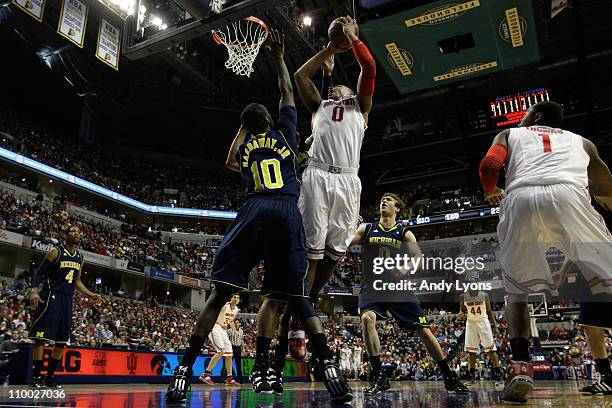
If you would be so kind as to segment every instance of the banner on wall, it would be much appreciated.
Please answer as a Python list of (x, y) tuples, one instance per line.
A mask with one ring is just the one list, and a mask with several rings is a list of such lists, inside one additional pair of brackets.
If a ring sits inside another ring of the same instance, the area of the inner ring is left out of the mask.
[[(67, 347), (55, 373), (62, 376), (132, 376), (137, 377), (172, 376), (174, 370), (179, 364), (179, 360), (183, 355), (171, 353), (140, 352)], [(308, 368), (306, 363), (288, 360), (282, 373), (284, 378), (296, 380), (308, 378)], [(213, 355), (199, 355), (193, 366), (193, 376), (199, 376), (204, 372)], [(254, 358), (248, 357), (242, 357), (243, 376), (249, 376), (254, 362)], [(225, 376), (223, 363), (219, 362), (212, 371), (212, 376)], [(43, 364), (47, 365), (51, 355), (51, 348), (46, 348), (44, 353)], [(235, 361), (233, 361), (233, 371), (236, 370)]]
[(160, 278), (170, 280), (174, 280), (174, 273), (170, 271), (153, 267), (151, 267), (149, 272), (149, 276), (152, 278)]
[(12, 3), (18, 7), (41, 23), (45, 5), (45, 0), (13, 0)]
[(120, 39), (121, 31), (103, 18), (101, 18), (98, 36), (98, 42), (96, 52), (96, 57), (103, 62), (114, 69), (118, 70), (119, 55), (120, 49)]
[(60, 17), (58, 25), (58, 33), (79, 47), (83, 49), (84, 37), (86, 27), (88, 11), (88, 6), (78, 0), (64, 0), (62, 3)]
[(100, 265), (109, 266), (110, 268), (111, 263), (111, 259), (109, 256), (97, 254), (89, 251), (82, 250), (80, 251), (83, 256), (84, 261), (87, 263), (92, 263)]
[(136, 272), (144, 273), (144, 265), (130, 261), (129, 260), (126, 269)]
[(180, 283), (191, 286), (198, 287), (199, 285), (199, 280), (194, 278), (182, 275), (180, 275)]
[(31, 248), (34, 249), (43, 250), (41, 251), (49, 252), (55, 245), (52, 243), (45, 242), (37, 239), (33, 239), (31, 244)]
[(5, 230), (0, 230), (0, 242), (5, 242), (21, 246), (23, 243), (24, 236), (20, 234)]

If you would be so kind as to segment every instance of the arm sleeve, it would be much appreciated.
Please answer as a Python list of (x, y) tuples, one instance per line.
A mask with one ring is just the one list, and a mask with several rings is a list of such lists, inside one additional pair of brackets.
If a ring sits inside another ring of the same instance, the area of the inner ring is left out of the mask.
[(361, 68), (361, 71), (359, 79), (358, 90), (359, 94), (363, 96), (372, 96), (374, 92), (376, 72), (376, 64), (370, 52), (363, 42), (357, 39), (351, 45), (354, 54)]
[(506, 147), (500, 144), (494, 144), (488, 151), (486, 155), (481, 161), (479, 171), (480, 179), (485, 192), (489, 192), (495, 189), (499, 179), (500, 171), (503, 167), (506, 160), (508, 151)]

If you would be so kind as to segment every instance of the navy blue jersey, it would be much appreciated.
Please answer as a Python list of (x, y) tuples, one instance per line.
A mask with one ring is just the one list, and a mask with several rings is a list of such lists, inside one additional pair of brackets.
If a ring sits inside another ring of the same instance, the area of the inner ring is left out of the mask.
[(398, 254), (403, 255), (404, 251), (402, 245), (406, 231), (403, 225), (403, 221), (397, 221), (395, 225), (386, 229), (381, 223), (375, 223), (367, 224), (365, 237), (362, 243), (362, 268), (361, 285), (362, 289), (371, 289), (372, 282), (376, 279), (380, 279), (380, 276), (373, 273), (374, 258), (393, 258)]
[(74, 253), (72, 253), (62, 245), (56, 247), (60, 255), (53, 264), (48, 268), (48, 272), (43, 278), (43, 290), (50, 290), (54, 292), (62, 293), (71, 296), (74, 294), (76, 280), (81, 268), (83, 262), (83, 258), (79, 251), (75, 249)]
[(300, 191), (300, 183), (298, 177), (298, 171), (299, 167), (297, 159), (298, 145), (296, 133), (297, 112), (295, 106), (283, 106), (280, 110), (279, 116), (275, 128), (264, 133), (255, 135), (249, 134), (239, 149), (237, 155), (237, 160), (240, 164), (242, 177), (246, 185), (247, 194), (251, 195), (270, 194), (280, 194), (289, 195), (298, 200)]

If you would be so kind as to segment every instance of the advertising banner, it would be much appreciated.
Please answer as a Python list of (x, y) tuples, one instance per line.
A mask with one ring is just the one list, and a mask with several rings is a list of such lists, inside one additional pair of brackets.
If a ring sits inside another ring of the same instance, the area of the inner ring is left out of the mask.
[(149, 272), (149, 276), (153, 278), (160, 278), (170, 280), (174, 280), (174, 273), (170, 271), (153, 267), (151, 267)]

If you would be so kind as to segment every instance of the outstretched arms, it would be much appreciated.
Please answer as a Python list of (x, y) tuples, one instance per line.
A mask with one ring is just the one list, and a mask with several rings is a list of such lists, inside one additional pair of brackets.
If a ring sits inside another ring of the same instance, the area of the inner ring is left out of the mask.
[(376, 73), (376, 64), (374, 59), (365, 44), (359, 40), (356, 34), (357, 22), (349, 16), (342, 18), (343, 31), (350, 43), (354, 54), (361, 68), (358, 84), (357, 94), (361, 110), (367, 122), (368, 115), (372, 107), (372, 98), (374, 93)]
[(278, 70), (278, 84), (281, 95), (281, 98), (279, 104), (279, 110), (284, 106), (295, 106), (292, 83), (291, 82), (291, 78), (284, 60), (284, 54), (285, 46), (284, 41), (285, 37), (283, 33), (275, 29), (270, 30), (271, 48)]

